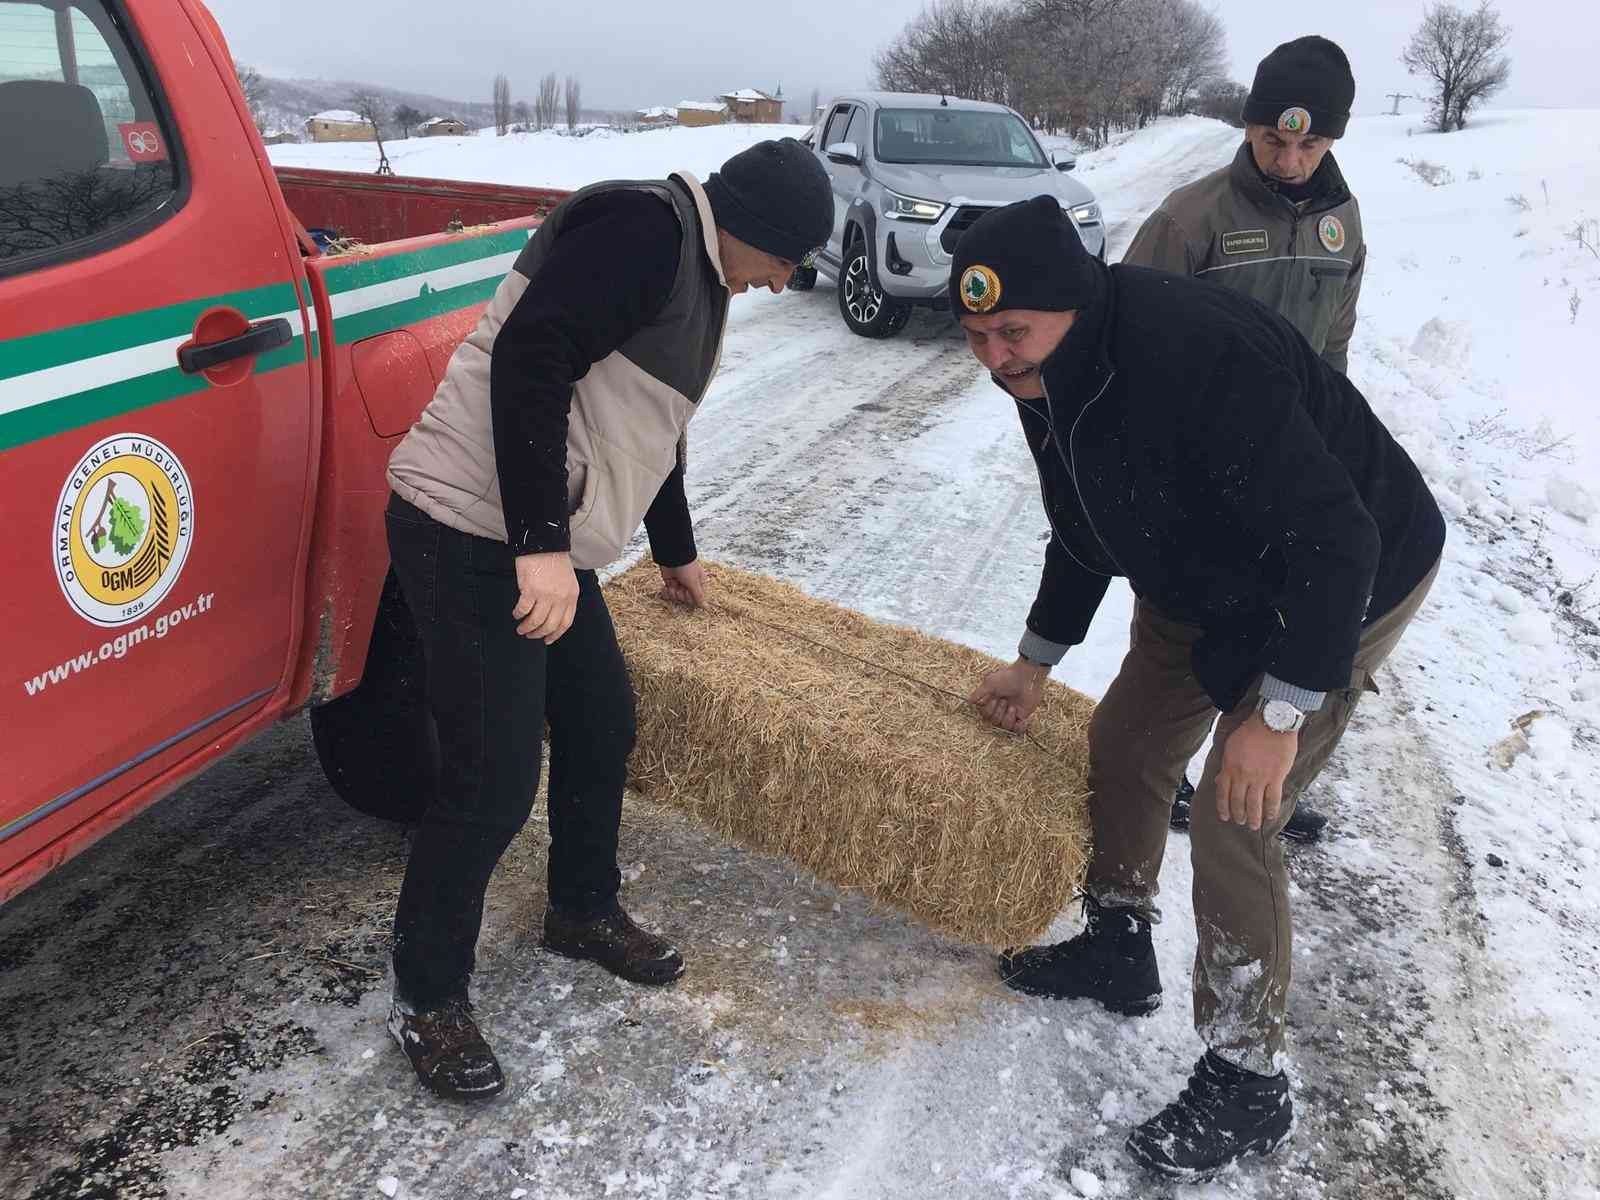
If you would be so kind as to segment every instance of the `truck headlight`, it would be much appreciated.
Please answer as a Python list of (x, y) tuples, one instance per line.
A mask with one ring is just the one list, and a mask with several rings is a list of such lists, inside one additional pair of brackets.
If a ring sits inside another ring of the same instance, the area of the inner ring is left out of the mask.
[(1098, 224), (1101, 219), (1101, 209), (1097, 202), (1090, 203), (1074, 206), (1069, 209), (1071, 216), (1076, 223), (1080, 225)]
[(936, 222), (948, 206), (940, 202), (902, 195), (886, 189), (884, 193), (883, 212), (886, 217), (925, 222)]

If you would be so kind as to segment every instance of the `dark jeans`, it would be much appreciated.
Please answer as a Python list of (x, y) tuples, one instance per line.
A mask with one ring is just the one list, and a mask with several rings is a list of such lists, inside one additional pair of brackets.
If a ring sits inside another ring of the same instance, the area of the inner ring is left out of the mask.
[(551, 904), (583, 915), (612, 905), (621, 882), (616, 859), (626, 761), (635, 738), (635, 702), (616, 635), (594, 571), (577, 571), (580, 594), (573, 625), (553, 646), (519, 636), (511, 613), (519, 598), (509, 546), (449, 529), (397, 497), (391, 497), (386, 517), (391, 558), (424, 647), (429, 705), (439, 733), (439, 779), (435, 799), (416, 829), (396, 915), (394, 961), (397, 994), (416, 1007), (427, 1008), (467, 988), (488, 880), (498, 860), (530, 814), (538, 785), (543, 731), (548, 718), (551, 739), (548, 885)]

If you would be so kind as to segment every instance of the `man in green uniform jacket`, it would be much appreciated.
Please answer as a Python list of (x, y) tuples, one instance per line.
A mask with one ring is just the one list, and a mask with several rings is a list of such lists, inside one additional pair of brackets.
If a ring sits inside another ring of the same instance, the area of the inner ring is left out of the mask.
[[(1306, 36), (1279, 46), (1260, 63), (1241, 116), (1246, 124), (1245, 140), (1231, 164), (1173, 192), (1145, 221), (1122, 262), (1201, 278), (1249, 295), (1286, 317), (1330, 366), (1345, 374), (1366, 256), (1359, 208), (1331, 152), (1332, 143), (1344, 135), (1356, 87), (1345, 52), (1324, 37)], [(1328, 818), (1303, 804), (1282, 832), (1290, 840), (1308, 842), (1318, 839)], [(1174, 800), (1173, 827), (1187, 829), (1193, 788), (1185, 778)]]

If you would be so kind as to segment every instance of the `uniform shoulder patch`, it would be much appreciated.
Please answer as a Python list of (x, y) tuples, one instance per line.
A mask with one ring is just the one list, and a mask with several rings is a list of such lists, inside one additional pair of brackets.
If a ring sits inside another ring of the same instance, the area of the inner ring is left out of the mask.
[(1321, 219), (1318, 225), (1318, 237), (1325, 249), (1331, 253), (1337, 254), (1345, 248), (1347, 239), (1343, 224), (1336, 216), (1328, 215)]
[(1269, 238), (1266, 229), (1233, 231), (1222, 234), (1221, 249), (1224, 255), (1234, 255), (1264, 252), (1269, 249)]

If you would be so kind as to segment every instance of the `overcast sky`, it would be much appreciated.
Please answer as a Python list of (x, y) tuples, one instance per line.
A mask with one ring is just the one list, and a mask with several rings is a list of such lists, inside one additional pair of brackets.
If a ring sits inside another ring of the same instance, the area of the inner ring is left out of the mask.
[[(531, 98), (542, 73), (579, 75), (586, 107), (622, 109), (703, 97), (743, 87), (777, 88), (803, 108), (815, 86), (825, 94), (870, 83), (872, 56), (922, 8), (922, 0), (805, 0), (791, 5), (749, 0), (497, 0), (338, 0), (276, 0), (209, 0), (237, 58), (271, 75), (358, 80), (425, 91), (453, 99), (489, 99), (493, 75), (505, 72), (517, 98)], [(1374, 112), (1387, 106), (1384, 92), (1422, 90), (1396, 60), (1423, 8), (1421, 0), (1345, 0), (1317, 5), (1286, 5), (1280, 0), (1213, 0), (1227, 28), (1234, 75), (1248, 85), (1257, 60), (1280, 41), (1314, 31), (1342, 43), (1352, 59), (1358, 83), (1357, 112)], [(1502, 0), (1499, 8), (1513, 29), (1511, 86), (1497, 104), (1600, 109), (1600, 0)]]

